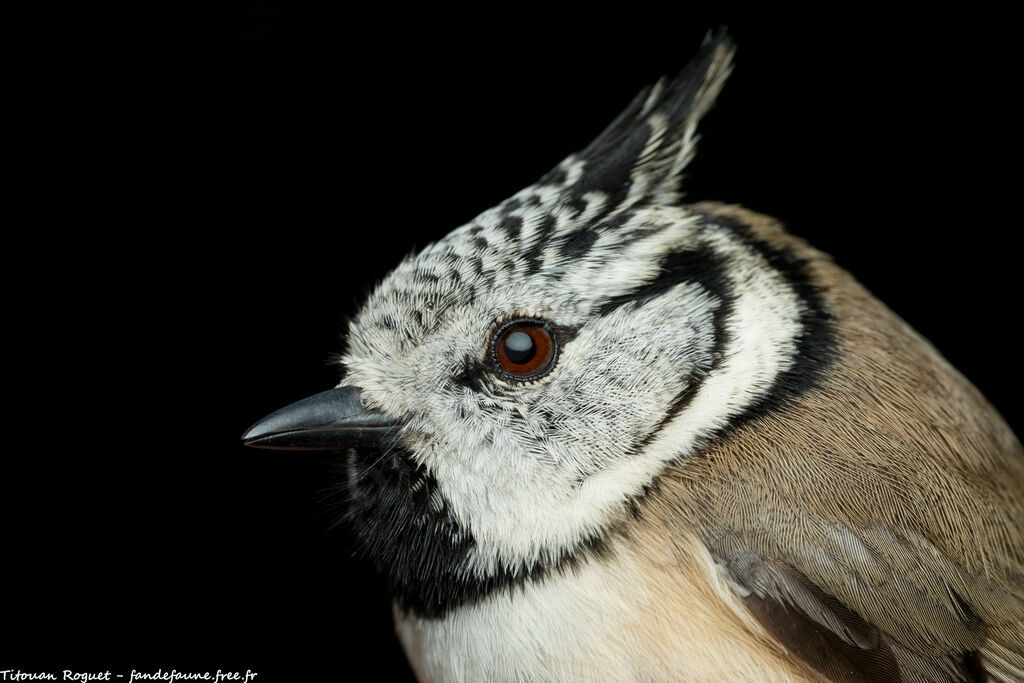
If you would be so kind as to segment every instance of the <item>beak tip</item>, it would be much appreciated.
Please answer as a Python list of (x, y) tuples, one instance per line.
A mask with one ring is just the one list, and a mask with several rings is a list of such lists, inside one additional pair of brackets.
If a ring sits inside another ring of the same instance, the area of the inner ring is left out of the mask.
[(393, 431), (396, 425), (382, 415), (362, 408), (360, 397), (360, 390), (355, 387), (339, 387), (298, 401), (267, 416), (250, 427), (241, 437), (244, 446), (264, 449), (285, 450), (339, 450), (361, 443), (375, 443)]
[(241, 440), (245, 446), (258, 446), (258, 441), (266, 434), (266, 430), (261, 428), (263, 421), (260, 421), (249, 427), (241, 436)]

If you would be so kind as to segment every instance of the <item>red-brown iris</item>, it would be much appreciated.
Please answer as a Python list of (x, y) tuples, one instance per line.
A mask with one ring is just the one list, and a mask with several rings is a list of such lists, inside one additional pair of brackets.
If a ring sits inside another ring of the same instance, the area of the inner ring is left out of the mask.
[(542, 321), (530, 320), (519, 320), (507, 324), (499, 330), (494, 340), (493, 348), (495, 361), (502, 372), (516, 379), (526, 380), (535, 379), (547, 373), (553, 365), (556, 354), (556, 344), (548, 325)]

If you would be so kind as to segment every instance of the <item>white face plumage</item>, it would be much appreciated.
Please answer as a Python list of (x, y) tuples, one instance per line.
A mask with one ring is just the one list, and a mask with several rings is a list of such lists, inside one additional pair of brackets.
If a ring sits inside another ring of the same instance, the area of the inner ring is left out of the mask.
[[(728, 230), (682, 208), (639, 209), (609, 217), (599, 224), (575, 220), (567, 209), (546, 233), (551, 209), (519, 199), (484, 215), (400, 266), (375, 292), (351, 328), (344, 383), (361, 387), (366, 405), (404, 422), (400, 443), (437, 483), (437, 492), (462, 529), (475, 540), (465, 568), (485, 575), (504, 567), (555, 563), (599, 536), (608, 517), (647, 485), (667, 461), (682, 457), (764, 395), (779, 374), (792, 364), (802, 308), (797, 294), (761, 255)], [(543, 377), (525, 382), (503, 376), (491, 358), (493, 337), (502, 324), (519, 318), (547, 321), (559, 350), (552, 369)], [(541, 245), (535, 260), (522, 257)]]

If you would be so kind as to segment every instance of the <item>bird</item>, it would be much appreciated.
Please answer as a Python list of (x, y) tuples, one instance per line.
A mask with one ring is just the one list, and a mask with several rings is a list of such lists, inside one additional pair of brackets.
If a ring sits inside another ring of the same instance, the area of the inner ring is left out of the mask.
[(242, 436), (246, 445), (263, 448), (336, 451), (346, 464), (349, 522), (359, 552), (386, 577), (392, 593), (395, 630), (419, 681), (1024, 681), (1024, 448), (993, 406), (932, 345), (830, 258), (771, 218), (736, 204), (684, 201), (682, 171), (695, 155), (698, 122), (709, 111), (733, 68), (735, 45), (725, 29), (710, 33), (682, 72), (645, 88), (598, 137), (526, 188), (404, 260), (372, 291), (349, 326), (339, 386), (289, 405), (259, 421)]

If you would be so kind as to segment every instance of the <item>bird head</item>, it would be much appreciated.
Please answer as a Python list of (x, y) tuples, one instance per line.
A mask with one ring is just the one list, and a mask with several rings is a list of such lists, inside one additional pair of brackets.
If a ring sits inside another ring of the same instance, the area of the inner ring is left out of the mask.
[(525, 189), (402, 262), (372, 293), (350, 325), (340, 387), (281, 410), (248, 431), (249, 445), (283, 448), (329, 448), (347, 451), (351, 522), (363, 551), (390, 577), (400, 608), (433, 615), (600, 551), (603, 541), (667, 466), (693, 456), (711, 439), (814, 380), (829, 322), (798, 260), (760, 242), (742, 226), (680, 202), (680, 172), (694, 155), (697, 121), (708, 111), (731, 69), (732, 44), (723, 34), (708, 38), (695, 58), (677, 77), (646, 88), (596, 140)]

